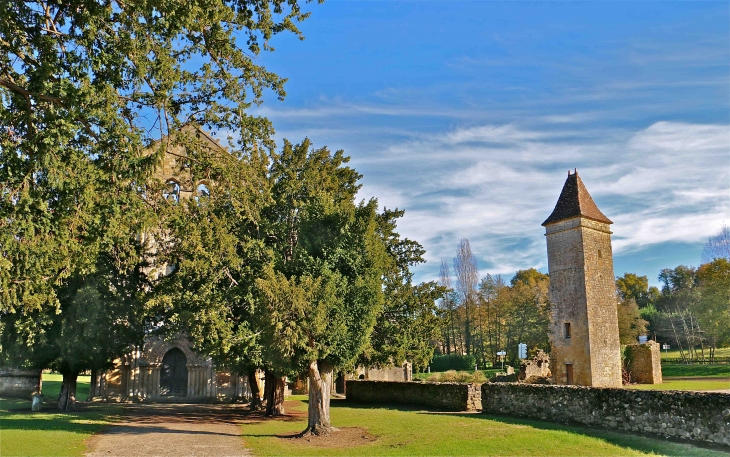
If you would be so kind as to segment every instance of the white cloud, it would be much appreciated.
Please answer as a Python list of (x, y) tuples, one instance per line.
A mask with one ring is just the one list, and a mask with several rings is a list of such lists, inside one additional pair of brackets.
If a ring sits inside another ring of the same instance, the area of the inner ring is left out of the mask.
[(525, 128), (515, 124), (477, 126), (424, 135), (419, 139), (390, 145), (369, 157), (355, 160), (366, 165), (364, 189), (408, 211), (400, 225), (402, 234), (418, 240), (426, 247), (431, 270), (435, 270), (441, 257), (452, 258), (460, 237), (468, 237), (485, 273), (508, 273), (520, 268), (545, 267), (545, 245), (541, 223), (551, 212), (569, 169), (576, 167), (598, 205), (614, 222), (614, 250), (619, 256), (660, 242), (702, 242), (730, 217), (730, 127), (721, 125), (705, 125), (669, 122), (658, 122), (638, 131), (610, 130), (576, 132), (567, 130)]

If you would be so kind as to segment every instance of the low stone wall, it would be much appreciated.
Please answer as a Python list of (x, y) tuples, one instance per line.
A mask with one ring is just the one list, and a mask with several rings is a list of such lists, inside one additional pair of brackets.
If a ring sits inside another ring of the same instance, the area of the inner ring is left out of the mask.
[(432, 407), (453, 411), (476, 411), (482, 408), (480, 384), (452, 383), (410, 382), (371, 381), (359, 380), (348, 380), (346, 388), (346, 399), (352, 401), (366, 403), (398, 403)]
[(41, 370), (31, 370), (9, 369), (0, 369), (0, 396), (19, 397), (25, 397), (30, 398), (32, 393), (38, 390), (40, 386), (40, 382)]
[(498, 413), (515, 416), (566, 423), (579, 423), (629, 431), (655, 434), (665, 437), (681, 438), (730, 446), (730, 394), (675, 391), (642, 391), (626, 389), (571, 386), (484, 383), (482, 387), (483, 413)]

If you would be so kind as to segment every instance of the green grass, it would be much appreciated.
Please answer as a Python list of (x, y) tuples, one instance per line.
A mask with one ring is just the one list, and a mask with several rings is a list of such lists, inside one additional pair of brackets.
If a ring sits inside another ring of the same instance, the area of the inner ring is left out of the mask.
[[(672, 349), (668, 351), (661, 350), (661, 359), (670, 358), (681, 358), (681, 354), (679, 349)], [(716, 349), (715, 354), (716, 357), (730, 357), (730, 347), (726, 348), (720, 348)], [(705, 352), (706, 357), (709, 357), (709, 350), (706, 349)]]
[[(302, 431), (306, 426), (306, 417), (296, 420), (269, 420), (242, 425), (246, 445), (258, 456), (336, 456), (351, 455), (374, 456), (434, 456), (467, 455), (520, 456), (530, 455), (549, 456), (632, 456), (655, 455), (680, 456), (728, 456), (724, 452), (656, 439), (584, 427), (566, 426), (538, 421), (514, 419), (483, 414), (438, 413), (393, 406), (368, 406), (354, 405), (341, 400), (332, 400), (331, 421), (336, 427), (362, 427), (377, 440), (360, 446), (326, 447), (313, 447), (304, 440), (280, 439), (276, 435), (289, 435)], [(306, 411), (306, 404), (300, 396), (295, 410)]]
[[(85, 440), (110, 422), (109, 416), (110, 410), (108, 405), (93, 404), (84, 407), (82, 411), (66, 413), (55, 410), (61, 382), (61, 375), (43, 374), (44, 411), (31, 413), (31, 400), (11, 398), (0, 398), (0, 456), (81, 456), (86, 451)], [(88, 394), (89, 377), (79, 377), (77, 389), (77, 398), (84, 400)]]
[(662, 364), (662, 373), (663, 377), (690, 377), (694, 376), (701, 377), (730, 377), (730, 364), (718, 365), (696, 365), (674, 364)]
[(711, 380), (666, 380), (661, 384), (635, 384), (623, 386), (626, 388), (642, 390), (676, 390), (699, 391), (730, 389), (730, 382), (726, 380), (713, 380), (709, 378)]

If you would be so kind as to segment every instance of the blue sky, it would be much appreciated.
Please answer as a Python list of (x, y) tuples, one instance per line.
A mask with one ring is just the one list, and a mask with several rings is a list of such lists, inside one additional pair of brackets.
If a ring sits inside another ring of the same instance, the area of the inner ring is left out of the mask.
[(425, 245), (428, 263), (416, 269), (418, 280), (436, 279), (441, 257), (452, 261), (460, 238), (469, 238), (482, 274), (503, 274), (508, 280), (516, 270), (533, 267), (547, 272), (546, 246), (541, 222), (551, 213), (569, 169), (576, 168), (600, 209), (612, 220), (615, 272), (644, 274), (655, 285), (660, 268), (698, 264), (704, 242), (730, 220), (730, 2), (651, 2), (331, 1), (308, 5), (313, 15), (300, 26), (306, 40), (280, 36), (271, 41), (276, 51), (262, 55), (258, 61), (289, 80), (285, 102), (270, 97), (254, 112), (271, 118), (279, 138), (299, 142), (306, 136), (333, 150), (344, 149), (363, 178), (362, 198), (377, 197), (381, 205), (406, 209), (399, 233)]

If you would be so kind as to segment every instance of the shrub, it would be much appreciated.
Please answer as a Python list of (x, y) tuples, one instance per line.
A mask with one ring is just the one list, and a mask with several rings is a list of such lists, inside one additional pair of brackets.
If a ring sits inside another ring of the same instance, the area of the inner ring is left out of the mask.
[(442, 372), (450, 370), (464, 370), (469, 371), (473, 370), (476, 363), (475, 357), (471, 355), (448, 354), (446, 355), (435, 356), (431, 363), (431, 370), (435, 372)]

